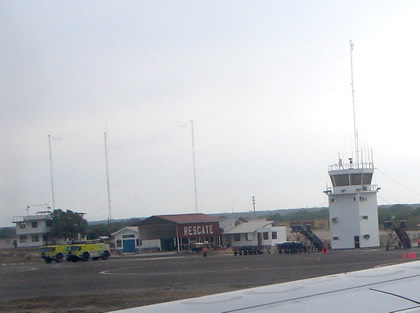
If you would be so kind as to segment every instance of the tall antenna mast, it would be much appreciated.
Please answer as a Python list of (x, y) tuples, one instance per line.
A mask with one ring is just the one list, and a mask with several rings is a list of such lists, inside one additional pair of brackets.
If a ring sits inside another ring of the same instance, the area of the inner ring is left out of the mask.
[(195, 146), (194, 135), (194, 131), (193, 120), (191, 120), (191, 126), (192, 144), (192, 149), (193, 167), (194, 185), (195, 203), (195, 210), (197, 214), (198, 212), (198, 206), (197, 187), (196, 171), (195, 156)]
[(359, 153), (358, 134), (356, 121), (356, 117), (355, 96), (354, 83), (353, 62), (353, 49), (354, 45), (350, 39), (350, 52), (351, 72), (351, 76), (352, 96), (353, 110), (354, 130), (355, 157), (355, 161), (356, 167), (359, 163)]
[[(107, 133), (105, 130), (104, 135), (105, 152), (106, 170), (107, 189), (108, 202), (109, 216), (109, 227), (111, 230), (111, 221), (112, 217), (111, 212), (111, 205), (110, 190), (109, 177), (108, 158), (107, 139)], [(107, 131), (107, 126), (106, 129)]]
[(55, 203), (54, 186), (53, 171), (52, 154), (52, 149), (51, 144), (52, 136), (50, 135), (48, 135), (49, 149), (50, 167), (50, 178), (51, 182), (52, 198), (52, 208), (54, 211), (55, 207)]

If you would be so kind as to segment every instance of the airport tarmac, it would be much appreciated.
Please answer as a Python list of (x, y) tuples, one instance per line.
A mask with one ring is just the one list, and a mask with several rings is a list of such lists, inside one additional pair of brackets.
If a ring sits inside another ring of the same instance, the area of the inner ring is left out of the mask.
[(404, 262), (408, 262), (413, 259), (403, 259), (403, 253), (416, 252), (420, 258), (420, 249), (415, 248), (407, 251), (399, 250), (386, 251), (383, 249), (331, 251), (327, 254), (317, 253), (289, 255), (270, 254), (260, 255), (235, 256), (226, 253), (210, 252), (208, 257), (204, 258), (199, 254), (184, 254), (171, 256), (133, 257), (116, 257), (105, 261), (69, 262), (46, 264), (41, 260), (33, 262), (0, 263), (0, 312), (31, 312), (84, 313), (103, 312), (132, 307), (259, 286), (375, 267)]

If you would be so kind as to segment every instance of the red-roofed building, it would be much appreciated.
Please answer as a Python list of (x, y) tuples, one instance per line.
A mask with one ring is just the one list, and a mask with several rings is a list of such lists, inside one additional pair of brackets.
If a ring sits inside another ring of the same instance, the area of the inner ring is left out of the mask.
[(216, 244), (220, 244), (221, 239), (220, 237), (221, 233), (218, 218), (200, 213), (200, 214), (161, 215), (159, 216), (153, 216), (142, 221), (139, 225), (139, 234), (140, 240), (148, 240), (161, 239), (161, 250), (176, 250), (180, 251), (189, 249), (192, 243), (201, 242), (207, 242)]

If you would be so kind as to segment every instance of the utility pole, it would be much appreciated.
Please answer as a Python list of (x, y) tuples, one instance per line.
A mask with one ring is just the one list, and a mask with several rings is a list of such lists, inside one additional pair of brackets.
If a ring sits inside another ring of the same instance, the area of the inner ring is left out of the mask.
[(255, 196), (252, 196), (252, 202), (253, 206), (254, 214), (256, 214), (256, 205)]

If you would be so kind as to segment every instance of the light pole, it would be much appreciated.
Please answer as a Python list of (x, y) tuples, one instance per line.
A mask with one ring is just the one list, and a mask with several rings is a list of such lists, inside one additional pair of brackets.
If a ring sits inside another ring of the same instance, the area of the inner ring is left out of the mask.
[(63, 138), (55, 138), (51, 135), (48, 135), (49, 150), (50, 166), (50, 176), (51, 184), (52, 202), (52, 208), (54, 211), (55, 207), (55, 200), (54, 187), (53, 169), (52, 150), (52, 140), (58, 140)]
[[(195, 212), (198, 213), (198, 204), (197, 185), (197, 176), (196, 171), (195, 152), (195, 144), (194, 129), (194, 125), (193, 120), (190, 121), (191, 129), (192, 151), (193, 174), (194, 189), (195, 203)], [(186, 124), (178, 127), (188, 127), (188, 125)]]
[(191, 127), (192, 145), (192, 153), (193, 167), (194, 185), (195, 204), (195, 212), (198, 213), (198, 205), (197, 186), (196, 170), (195, 155), (195, 150), (194, 131), (194, 127), (193, 120), (191, 120)]
[(48, 135), (49, 150), (50, 166), (50, 178), (51, 182), (52, 200), (52, 205), (53, 211), (55, 208), (55, 203), (54, 186), (53, 171), (52, 154), (52, 148), (51, 144), (52, 136), (50, 135)]
[(108, 202), (109, 218), (108, 225), (110, 234), (111, 232), (111, 222), (112, 218), (111, 211), (111, 204), (110, 187), (109, 176), (108, 157), (107, 138), (107, 131), (105, 131), (104, 134), (104, 141), (105, 153), (106, 173), (107, 190)]

